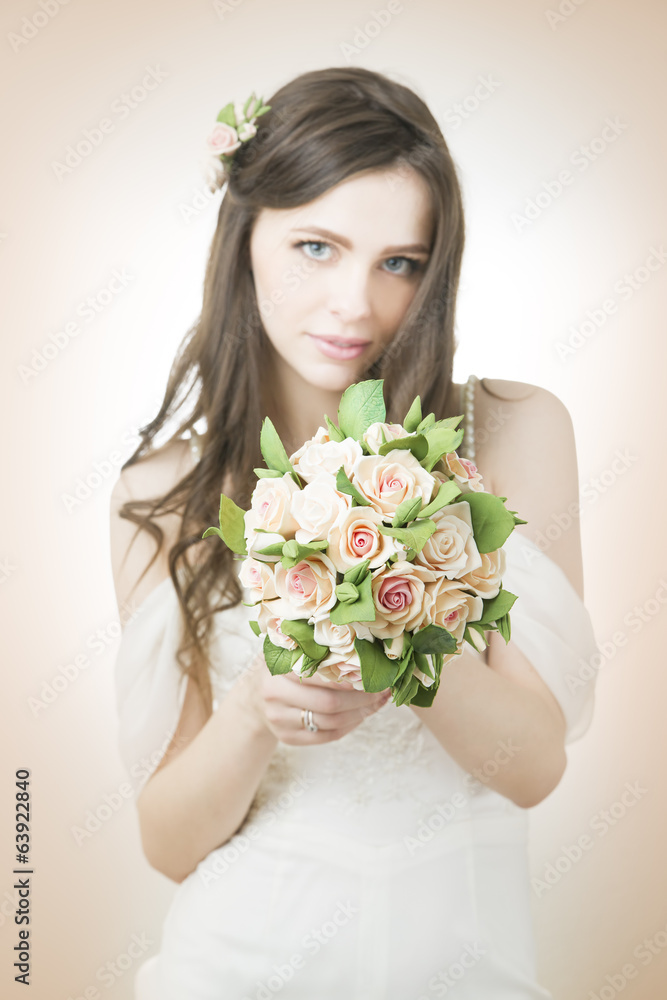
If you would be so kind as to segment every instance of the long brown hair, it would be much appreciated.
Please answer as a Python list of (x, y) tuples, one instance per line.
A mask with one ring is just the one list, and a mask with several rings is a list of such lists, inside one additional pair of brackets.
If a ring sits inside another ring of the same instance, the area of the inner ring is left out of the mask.
[[(464, 243), (463, 207), (456, 169), (439, 127), (423, 100), (408, 88), (379, 73), (357, 67), (334, 67), (301, 74), (266, 100), (272, 109), (257, 120), (257, 134), (236, 150), (207, 262), (201, 314), (184, 338), (171, 368), (162, 404), (154, 419), (140, 429), (141, 442), (122, 468), (133, 465), (154, 450), (153, 440), (165, 425), (175, 425), (167, 443), (179, 439), (201, 421), (205, 424), (200, 459), (189, 473), (162, 497), (124, 503), (120, 514), (151, 534), (158, 544), (150, 566), (161, 549), (165, 534), (152, 518), (169, 513), (182, 514), (179, 537), (168, 553), (169, 569), (184, 616), (185, 632), (177, 656), (181, 669), (198, 683), (208, 712), (213, 711), (207, 647), (213, 614), (244, 599), (233, 567), (233, 554), (218, 538), (201, 539), (204, 529), (217, 523), (223, 475), (226, 493), (240, 506), (248, 509), (255, 480), (253, 468), (264, 465), (258, 442), (265, 412), (260, 363), (269, 343), (262, 324), (251, 273), (249, 243), (253, 224), (262, 208), (285, 209), (307, 204), (349, 176), (372, 169), (416, 170), (430, 190), (434, 232), (430, 257), (416, 294), (391, 344), (360, 378), (383, 378), (388, 421), (402, 421), (415, 395), (420, 394), (423, 412), (445, 417), (460, 412), (452, 395), (455, 305)], [(194, 545), (194, 560), (184, 554)]]

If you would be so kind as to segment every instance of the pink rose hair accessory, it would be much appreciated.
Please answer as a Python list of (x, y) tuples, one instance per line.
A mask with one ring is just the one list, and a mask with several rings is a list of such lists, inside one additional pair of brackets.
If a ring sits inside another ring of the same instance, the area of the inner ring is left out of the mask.
[(207, 136), (207, 145), (210, 156), (206, 163), (205, 173), (209, 188), (213, 194), (228, 180), (230, 167), (235, 153), (242, 143), (252, 138), (257, 133), (256, 119), (270, 110), (270, 105), (265, 105), (262, 98), (258, 98), (253, 92), (244, 104), (231, 102), (224, 106), (218, 114), (215, 125)]

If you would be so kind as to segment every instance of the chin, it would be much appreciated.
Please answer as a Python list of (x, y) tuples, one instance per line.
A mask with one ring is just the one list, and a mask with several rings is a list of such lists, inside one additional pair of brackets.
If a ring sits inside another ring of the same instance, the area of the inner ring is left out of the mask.
[(324, 391), (337, 392), (342, 392), (360, 378), (360, 370), (343, 364), (333, 364), (322, 365), (302, 371), (302, 377), (313, 386)]

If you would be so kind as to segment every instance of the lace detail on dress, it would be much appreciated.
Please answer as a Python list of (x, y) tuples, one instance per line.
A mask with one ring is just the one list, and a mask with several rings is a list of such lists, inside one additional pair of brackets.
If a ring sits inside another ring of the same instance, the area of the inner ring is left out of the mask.
[(408, 706), (396, 706), (389, 702), (344, 737), (327, 745), (330, 749), (321, 771), (321, 777), (331, 785), (331, 794), (327, 796), (327, 803), (346, 814), (350, 815), (375, 803), (409, 799), (413, 803), (423, 804), (424, 799), (419, 795), (420, 771), (432, 763), (434, 750), (433, 736)]

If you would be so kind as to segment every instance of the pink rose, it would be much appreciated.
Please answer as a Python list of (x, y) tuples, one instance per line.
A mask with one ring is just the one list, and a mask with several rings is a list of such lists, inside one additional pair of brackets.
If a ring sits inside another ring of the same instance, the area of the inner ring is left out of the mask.
[(361, 675), (361, 666), (357, 652), (355, 650), (344, 656), (334, 650), (319, 663), (317, 671), (317, 675), (331, 682), (344, 682), (352, 684), (355, 689), (364, 690)]
[(232, 153), (241, 145), (236, 129), (226, 123), (218, 122), (210, 132), (207, 139), (207, 145), (210, 151), (217, 155)]
[(373, 508), (383, 515), (384, 520), (391, 521), (399, 504), (405, 500), (421, 497), (423, 504), (427, 504), (431, 499), (436, 480), (421, 464), (411, 452), (404, 449), (394, 449), (386, 455), (371, 455), (360, 458), (353, 467), (352, 482), (370, 502)]
[(363, 454), (360, 443), (351, 438), (346, 438), (340, 442), (327, 440), (308, 442), (289, 458), (295, 470), (305, 481), (309, 482), (325, 473), (331, 477), (334, 487), (337, 470), (343, 465), (347, 477), (351, 477), (352, 470), (355, 463)]
[(279, 563), (275, 566), (275, 584), (278, 595), (288, 601), (298, 611), (297, 618), (306, 618), (312, 623), (321, 618), (328, 617), (328, 613), (337, 600), (335, 592), (336, 580), (336, 570), (329, 558), (322, 553), (314, 553), (306, 559), (302, 560), (294, 566), (286, 569)]
[(464, 493), (469, 490), (479, 492), (484, 491), (481, 474), (474, 463), (467, 459), (459, 457), (456, 452), (450, 452), (442, 457), (442, 461), (445, 467), (445, 471), (448, 476), (453, 476), (456, 483)]
[(408, 433), (402, 425), (397, 423), (389, 423), (375, 422), (369, 426), (363, 435), (363, 439), (369, 451), (377, 454), (380, 448), (383, 444), (382, 432), (384, 432), (384, 438), (386, 442), (403, 437), (408, 436)]
[(328, 544), (327, 554), (338, 571), (344, 573), (358, 563), (368, 559), (372, 569), (382, 566), (397, 549), (393, 538), (379, 532), (379, 526), (383, 524), (382, 515), (369, 506), (358, 505), (343, 510), (330, 529), (328, 535)]
[(296, 610), (285, 600), (271, 600), (260, 603), (257, 621), (261, 632), (267, 635), (273, 644), (282, 648), (293, 650), (297, 648), (297, 643), (293, 638), (283, 633), (281, 629), (281, 624), (283, 620), (293, 621), (300, 617)]
[(483, 610), (483, 603), (481, 598), (467, 593), (460, 589), (460, 582), (439, 577), (435, 581), (426, 583), (426, 593), (424, 603), (426, 607), (426, 613), (431, 622), (449, 631), (456, 639), (458, 644), (463, 641), (463, 635), (467, 621), (476, 621), (481, 617)]
[(298, 526), (295, 532), (295, 539), (300, 543), (305, 544), (315, 540), (325, 540), (332, 525), (343, 512), (351, 507), (352, 501), (350, 496), (339, 493), (335, 488), (329, 475), (321, 474), (306, 484), (303, 489), (293, 494), (291, 504), (291, 512)]
[(294, 495), (300, 491), (290, 473), (285, 473), (281, 478), (269, 477), (261, 478), (254, 489), (250, 509), (244, 516), (246, 539), (250, 532), (258, 528), (282, 535), (288, 538), (293, 537), (298, 525), (291, 513), (291, 506)]
[(243, 562), (239, 575), (240, 582), (249, 592), (250, 601), (254, 603), (263, 600), (269, 600), (277, 597), (275, 588), (273, 571), (265, 562), (261, 562), (252, 557), (247, 557)]
[(355, 624), (355, 630), (362, 639), (374, 636), (383, 640), (397, 637), (405, 630), (410, 631), (427, 623), (427, 605), (425, 601), (425, 588), (428, 583), (437, 579), (437, 574), (425, 567), (400, 559), (393, 562), (388, 570), (379, 569), (370, 583), (377, 615), (374, 621)]

